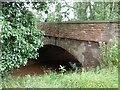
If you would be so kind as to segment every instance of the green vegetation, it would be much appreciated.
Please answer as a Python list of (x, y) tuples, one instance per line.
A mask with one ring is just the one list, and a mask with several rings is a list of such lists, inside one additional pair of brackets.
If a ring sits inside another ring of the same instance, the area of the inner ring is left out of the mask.
[(118, 88), (118, 68), (115, 66), (107, 68), (100, 69), (98, 68), (94, 69), (96, 70), (91, 70), (87, 72), (68, 72), (60, 74), (54, 73), (52, 71), (52, 73), (40, 76), (32, 76), (28, 75), (24, 77), (20, 77), (14, 78), (10, 76), (8, 77), (3, 80), (3, 88)]
[(61, 64), (59, 69), (61, 73), (64, 73), (66, 71), (65, 66), (61, 66)]
[[(120, 11), (119, 11), (120, 2), (113, 2), (115, 1), (109, 2), (104, 2), (104, 0), (101, 0), (101, 2), (96, 2), (92, 1), (88, 2), (65, 2), (68, 0), (65, 0), (61, 2), (57, 0), (55, 1), (57, 2), (47, 2), (47, 8), (48, 6), (47, 13), (43, 13), (46, 14), (46, 17), (42, 17), (41, 19), (42, 12), (36, 14), (39, 14), (40, 21), (47, 22), (54, 22), (71, 21), (78, 21), (78, 22), (82, 20), (117, 20), (119, 19)], [(51, 8), (52, 7), (54, 8)]]
[[(11, 70), (27, 63), (28, 58), (37, 58), (38, 54), (37, 52), (38, 48), (42, 47), (44, 45), (41, 41), (43, 37), (44, 33), (43, 31), (37, 29), (35, 26), (37, 18), (35, 16), (27, 7), (26, 9), (25, 3), (21, 2), (3, 2), (2, 5), (2, 13), (0, 10), (0, 20), (1, 24), (0, 37), (1, 38), (0, 43), (2, 43), (2, 45), (0, 48), (2, 48), (2, 53), (0, 53), (0, 75), (1, 75)], [(40, 76), (32, 76), (28, 75), (24, 77), (20, 77), (14, 78), (13, 77), (9, 75), (9, 76), (3, 78), (2, 87), (5, 88), (117, 88), (118, 86), (118, 69), (117, 64), (119, 63), (118, 58), (118, 42), (115, 41), (117, 40), (112, 40), (116, 42), (113, 42), (106, 50), (106, 46), (104, 43), (100, 45), (101, 53), (101, 64), (102, 66), (92, 70), (85, 72), (86, 71), (78, 72), (64, 72), (66, 71), (63, 66), (60, 66), (61, 74), (59, 74), (52, 72), (49, 74), (44, 75)], [(100, 2), (102, 3), (97, 2), (93, 4), (89, 2), (90, 3), (77, 3), (77, 2), (72, 5), (68, 4), (67, 3), (63, 4), (60, 2), (33, 2), (32, 4), (32, 8), (38, 10), (39, 14), (39, 21), (48, 22), (74, 21), (85, 20), (117, 20), (120, 13), (118, 7), (120, 3), (120, 2)], [(71, 7), (73, 9), (75, 17), (73, 19), (69, 19), (70, 12), (68, 12)], [(55, 8), (56, 6), (55, 11), (51, 12), (50, 9), (52, 8), (48, 8), (50, 4), (54, 4)], [(87, 16), (88, 13), (86, 13), (88, 8), (91, 10), (88, 10), (91, 16)], [(62, 12), (63, 7), (67, 8), (66, 11)], [(30, 4), (28, 1), (26, 4)], [(43, 17), (46, 15), (47, 13), (47, 17)], [(106, 64), (108, 67), (105, 68)], [(65, 20), (65, 18), (69, 18), (68, 19)]]
[[(119, 14), (118, 7), (120, 3), (118, 2), (102, 2), (100, 3), (94, 2), (94, 4), (90, 2), (78, 2), (70, 3), (65, 1), (63, 2), (58, 2), (57, 1), (55, 2), (32, 2), (31, 9), (37, 10), (38, 13), (33, 14), (27, 7), (26, 5), (30, 6), (30, 2), (2, 2), (0, 5), (2, 5), (2, 9), (0, 13), (0, 20), (2, 25), (1, 30), (2, 28), (2, 32), (0, 34), (0, 38), (2, 38), (2, 40), (0, 40), (0, 43), (2, 43), (2, 45), (0, 48), (2, 48), (2, 54), (0, 58), (0, 74), (2, 74), (11, 70), (14, 68), (18, 68), (19, 66), (24, 65), (27, 63), (28, 58), (37, 58), (38, 56), (37, 49), (43, 46), (43, 43), (41, 41), (43, 37), (44, 33), (43, 31), (39, 30), (35, 27), (35, 25), (39, 17), (39, 22), (40, 21), (47, 22), (55, 22), (68, 21), (87, 20), (106, 20), (111, 19), (109, 20), (114, 20), (118, 19)], [(70, 13), (69, 11), (72, 7), (74, 14), (73, 20), (70, 19)], [(87, 11), (88, 7), (90, 9), (89, 11), (90, 15), (88, 18), (87, 13), (88, 15)], [(54, 11), (52, 11), (51, 5), (55, 6)], [(66, 8), (66, 10), (64, 11), (62, 10)], [(36, 19), (35, 15), (38, 16)], [(112, 59), (111, 57), (110, 55), (110, 59)], [(45, 17), (43, 16), (48, 15)]]
[(8, 2), (3, 2), (2, 5), (2, 14), (1, 18), (2, 24), (2, 33), (1, 31), (0, 35), (2, 39), (0, 41), (2, 44), (1, 49), (2, 47), (2, 54), (0, 58), (0, 75), (3, 75), (4, 73), (9, 71), (15, 68), (17, 68), (21, 66), (21, 65), (25, 65), (27, 62), (28, 58), (37, 58), (38, 54), (37, 50), (44, 45), (43, 44), (41, 40), (42, 40), (44, 33), (43, 31), (37, 29), (35, 25), (36, 23), (36, 19), (33, 13), (28, 10), (25, 6), (23, 2), (12, 2), (6, 3)]
[[(13, 78), (13, 77), (9, 75), (9, 76), (4, 78), (2, 83), (2, 87), (5, 88), (118, 88), (118, 56), (117, 58), (118, 52), (118, 43), (116, 39), (115, 39), (111, 41), (111, 45), (110, 45), (109, 49), (107, 49), (109, 52), (109, 54), (106, 53), (106, 47), (105, 43), (101, 43), (100, 45), (101, 51), (101, 55), (104, 62), (105, 63), (101, 63), (101, 66), (94, 69), (90, 69), (89, 71), (81, 71), (69, 72), (65, 72), (64, 66), (60, 66), (60, 70), (61, 74), (59, 74), (55, 72), (51, 72), (48, 74), (43, 75), (39, 76), (33, 75), (35, 76), (26, 75), (25, 77), (21, 77)], [(104, 66), (108, 65), (107, 66), (107, 67)]]
[(115, 36), (114, 38), (110, 40), (109, 45), (106, 45), (105, 42), (101, 42), (99, 43), (100, 45), (101, 54), (100, 55), (100, 60), (99, 60), (101, 64), (101, 66), (109, 66), (118, 65), (119, 61), (118, 57), (119, 59), (119, 50), (120, 46), (118, 44), (119, 40), (115, 39), (117, 38)]
[[(74, 4), (75, 12), (76, 20), (118, 20), (119, 16), (119, 5), (120, 3), (118, 2), (83, 2), (85, 3), (81, 2), (75, 2)], [(87, 15), (86, 11), (87, 12), (91, 14), (88, 16)]]

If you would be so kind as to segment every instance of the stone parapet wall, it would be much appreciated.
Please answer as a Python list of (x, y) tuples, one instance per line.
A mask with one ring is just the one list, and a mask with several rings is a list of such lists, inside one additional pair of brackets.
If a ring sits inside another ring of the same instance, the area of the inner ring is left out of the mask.
[(118, 21), (82, 21), (80, 22), (70, 22), (54, 23), (41, 23), (37, 24), (37, 28), (40, 29), (44, 30), (46, 35), (47, 36), (58, 37), (63, 38), (74, 39), (78, 40), (93, 41), (97, 42), (102, 41), (107, 42), (114, 36), (116, 36), (116, 32), (118, 29)]

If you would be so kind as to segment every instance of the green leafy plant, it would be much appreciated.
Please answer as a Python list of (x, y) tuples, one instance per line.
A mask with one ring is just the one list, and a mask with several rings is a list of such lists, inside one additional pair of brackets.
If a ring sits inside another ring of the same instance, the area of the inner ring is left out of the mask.
[(105, 42), (101, 42), (100, 45), (101, 54), (100, 57), (100, 61), (101, 65), (105, 66), (105, 65), (109, 66), (113, 65), (117, 65), (119, 63), (118, 58), (119, 49), (118, 44), (118, 40), (115, 38), (113, 38), (113, 40), (112, 38), (108, 46), (107, 44), (106, 46)]
[(119, 47), (120, 48), (118, 44), (119, 40), (118, 40), (115, 38), (114, 38), (110, 41), (111, 43), (111, 44), (108, 48), (108, 58), (112, 63), (113, 65), (117, 65), (119, 62), (118, 57), (119, 59), (119, 49), (120, 51)]
[(26, 65), (28, 58), (36, 58), (38, 57), (38, 53), (37, 50), (44, 45), (42, 41), (44, 33), (43, 31), (37, 29), (35, 25), (36, 21), (36, 19), (33, 13), (28, 10), (25, 6), (23, 2), (11, 2), (7, 3), (5, 2), (3, 3), (2, 4), (2, 19), (1, 19), (3, 23), (2, 24), (2, 33), (1, 31), (0, 35), (2, 39), (0, 41), (2, 44), (2, 54), (0, 58), (0, 74), (3, 75), (4, 73), (9, 71), (15, 68), (17, 68), (21, 66), (22, 65)]
[(66, 71), (65, 66), (60, 65), (60, 68), (59, 69), (61, 73), (64, 73)]

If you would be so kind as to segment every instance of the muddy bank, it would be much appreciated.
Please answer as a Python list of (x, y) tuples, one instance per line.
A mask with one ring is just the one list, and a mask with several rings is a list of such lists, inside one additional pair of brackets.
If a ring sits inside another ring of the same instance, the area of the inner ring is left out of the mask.
[(15, 77), (29, 75), (41, 75), (48, 74), (50, 72), (55, 72), (60, 73), (60, 68), (59, 70), (60, 66), (60, 65), (65, 66), (66, 71), (70, 71), (73, 70), (73, 69), (68, 62), (64, 61), (65, 62), (61, 61), (59, 61), (55, 62), (52, 61), (48, 62), (39, 62), (29, 65), (23, 66), (18, 69), (14, 69), (11, 73), (12, 76)]
[(50, 71), (59, 73), (60, 72), (59, 67), (60, 65), (65, 66), (66, 71), (67, 70), (70, 70), (70, 67), (68, 63), (66, 62), (38, 62), (33, 64), (32, 64), (20, 67), (21, 68), (15, 69), (11, 72), (11, 75), (14, 77), (20, 76), (31, 75), (43, 75), (50, 72)]
[(42, 75), (49, 72), (50, 71), (54, 71), (57, 69), (46, 65), (42, 63), (35, 63), (30, 65), (20, 67), (19, 69), (14, 69), (11, 73), (12, 76), (15, 77), (19, 76), (32, 75)]

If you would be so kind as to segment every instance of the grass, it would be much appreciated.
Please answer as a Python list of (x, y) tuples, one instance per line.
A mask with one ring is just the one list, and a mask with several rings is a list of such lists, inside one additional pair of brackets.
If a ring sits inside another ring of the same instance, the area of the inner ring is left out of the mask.
[(118, 88), (118, 68), (117, 66), (113, 66), (113, 67), (98, 69), (98, 68), (94, 70), (92, 70), (85, 72), (68, 72), (63, 74), (59, 74), (52, 72), (49, 74), (47, 74), (39, 76), (33, 76), (27, 75), (24, 77), (20, 77), (14, 78), (11, 76), (7, 76), (9, 77), (4, 78), (2, 85), (3, 88)]

